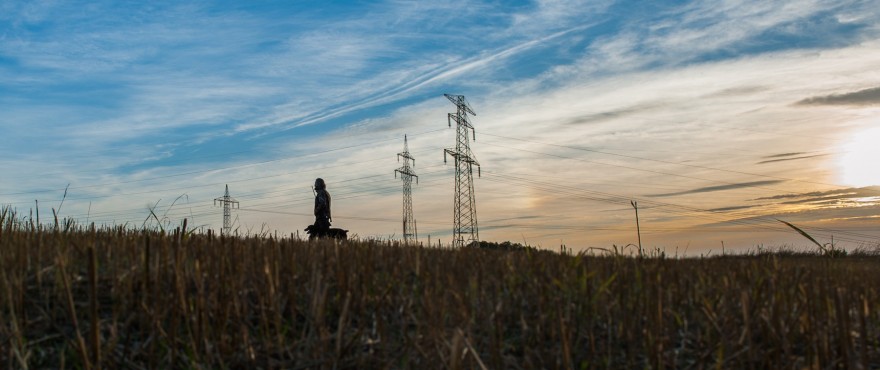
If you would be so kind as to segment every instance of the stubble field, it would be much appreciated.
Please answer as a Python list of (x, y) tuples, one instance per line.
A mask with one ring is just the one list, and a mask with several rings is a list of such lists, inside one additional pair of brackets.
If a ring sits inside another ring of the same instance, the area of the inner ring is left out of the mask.
[(411, 246), (386, 241), (310, 242), (289, 237), (221, 237), (179, 229), (168, 232), (120, 228), (38, 227), (5, 213), (0, 226), (0, 368), (156, 369), (179, 368), (208, 369), (317, 369), (412, 368), (416, 369), (771, 368), (777, 369), (880, 368), (880, 257), (866, 254), (836, 258), (804, 254), (760, 254), (693, 259), (584, 255), (527, 249), (509, 251), (466, 248), (457, 250)]

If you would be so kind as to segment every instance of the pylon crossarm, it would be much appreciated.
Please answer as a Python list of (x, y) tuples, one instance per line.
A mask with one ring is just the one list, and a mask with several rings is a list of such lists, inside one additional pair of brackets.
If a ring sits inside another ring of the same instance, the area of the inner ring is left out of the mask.
[(398, 173), (400, 173), (402, 177), (403, 176), (418, 177), (418, 176), (411, 171), (410, 171), (406, 169), (403, 168), (395, 170), (395, 174)]
[(457, 158), (461, 155), (459, 153), (451, 149), (445, 149), (444, 152), (444, 163), (446, 163), (446, 155), (447, 153), (451, 156), (455, 158)]
[(458, 106), (459, 105), (460, 105), (463, 99), (463, 96), (459, 95), (444, 94), (444, 96), (454, 104)]
[(452, 102), (452, 103), (468, 112), (470, 114), (476, 116), (476, 113), (472, 109), (467, 101), (463, 95), (458, 95), (444, 94), (444, 96)]
[[(452, 120), (456, 121), (456, 123), (460, 125), (461, 124), (461, 120), (459, 116), (457, 114), (449, 113), (448, 116), (450, 120)], [(451, 128), (451, 124), (450, 122), (450, 126)]]

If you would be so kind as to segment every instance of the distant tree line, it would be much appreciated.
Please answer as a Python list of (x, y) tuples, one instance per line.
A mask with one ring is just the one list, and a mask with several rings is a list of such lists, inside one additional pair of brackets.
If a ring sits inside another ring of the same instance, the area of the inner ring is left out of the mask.
[(509, 241), (505, 241), (500, 243), (498, 242), (480, 241), (479, 246), (481, 249), (502, 250), (508, 251), (519, 250), (536, 250), (536, 248), (531, 246), (524, 245), (519, 243), (514, 243)]

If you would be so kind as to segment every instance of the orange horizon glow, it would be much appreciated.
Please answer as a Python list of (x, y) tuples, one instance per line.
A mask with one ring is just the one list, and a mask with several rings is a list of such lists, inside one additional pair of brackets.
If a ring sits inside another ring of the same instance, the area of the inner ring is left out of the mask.
[(837, 164), (840, 182), (851, 186), (858, 187), (875, 186), (880, 185), (880, 127), (873, 127), (855, 133), (843, 146), (844, 153), (840, 156)]

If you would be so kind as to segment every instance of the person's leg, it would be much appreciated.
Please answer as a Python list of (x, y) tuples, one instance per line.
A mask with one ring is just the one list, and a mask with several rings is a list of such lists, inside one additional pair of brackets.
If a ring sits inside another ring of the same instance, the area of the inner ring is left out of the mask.
[(326, 237), (328, 234), (330, 228), (330, 224), (328, 219), (319, 217), (317, 219), (316, 217), (315, 225), (317, 229), (317, 235), (320, 237)]

